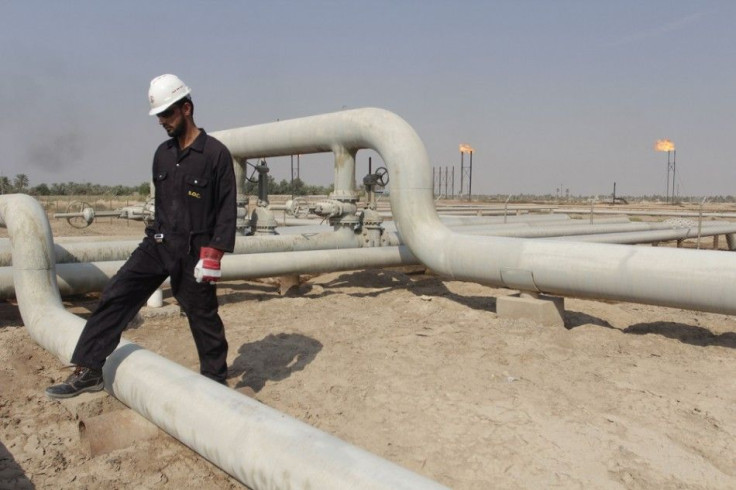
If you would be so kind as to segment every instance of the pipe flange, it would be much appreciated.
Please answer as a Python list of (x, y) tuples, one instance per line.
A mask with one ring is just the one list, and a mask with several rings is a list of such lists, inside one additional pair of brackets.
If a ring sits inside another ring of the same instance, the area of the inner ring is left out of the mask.
[(272, 212), (268, 209), (264, 207), (256, 207), (251, 215), (250, 223), (251, 231), (257, 235), (275, 235), (278, 224), (275, 219)]
[(372, 209), (364, 209), (361, 214), (361, 222), (363, 227), (369, 229), (381, 229), (382, 227), (383, 217), (379, 213)]
[(354, 217), (357, 210), (357, 206), (355, 202), (351, 202), (336, 200), (333, 199), (319, 202), (314, 205), (313, 212), (319, 216), (332, 219), (333, 218), (341, 218), (336, 221), (342, 221), (345, 217), (351, 222), (358, 219)]

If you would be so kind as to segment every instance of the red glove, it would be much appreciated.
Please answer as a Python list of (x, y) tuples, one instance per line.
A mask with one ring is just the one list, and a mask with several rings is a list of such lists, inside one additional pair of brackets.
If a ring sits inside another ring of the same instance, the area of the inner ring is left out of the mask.
[(209, 247), (202, 247), (200, 251), (200, 259), (195, 266), (194, 271), (195, 280), (199, 283), (203, 281), (211, 284), (217, 282), (221, 276), (220, 263), (224, 253), (223, 251)]

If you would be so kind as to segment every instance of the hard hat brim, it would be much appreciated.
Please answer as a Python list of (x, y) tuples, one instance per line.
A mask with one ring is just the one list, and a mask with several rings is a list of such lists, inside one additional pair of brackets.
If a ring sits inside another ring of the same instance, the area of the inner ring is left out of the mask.
[(177, 99), (153, 108), (149, 111), (149, 115), (152, 116), (158, 115), (159, 113), (163, 112), (176, 103), (183, 99), (187, 98), (191, 98), (191, 90), (187, 87), (183, 95)]
[(149, 113), (150, 116), (155, 116), (162, 112), (163, 112), (176, 102), (175, 100), (173, 103), (161, 105), (157, 107), (150, 110)]

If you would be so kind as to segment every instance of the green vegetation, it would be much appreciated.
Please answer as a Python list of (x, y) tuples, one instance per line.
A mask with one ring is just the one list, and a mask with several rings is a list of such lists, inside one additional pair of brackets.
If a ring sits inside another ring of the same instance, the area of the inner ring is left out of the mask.
[[(97, 196), (101, 195), (122, 196), (129, 196), (133, 195), (148, 196), (150, 192), (150, 182), (145, 182), (137, 186), (109, 185), (69, 182), (48, 184), (44, 183), (31, 187), (28, 176), (24, 174), (18, 174), (12, 180), (5, 176), (0, 176), (0, 194), (23, 193), (35, 196)], [(273, 177), (268, 176), (268, 195), (326, 195), (333, 191), (333, 186), (326, 187), (306, 184), (300, 179), (295, 179), (291, 182), (283, 180), (277, 183)], [(245, 192), (249, 194), (258, 194), (257, 184), (246, 180)]]
[[(116, 196), (148, 196), (150, 192), (150, 182), (145, 182), (136, 186), (110, 185), (71, 182), (46, 184), (44, 183), (31, 187), (29, 177), (24, 174), (18, 174), (12, 178), (0, 175), (0, 194), (17, 193), (24, 193), (36, 196), (97, 196), (101, 195)], [(561, 196), (552, 194), (541, 195), (529, 194), (505, 194), (481, 195), (473, 194), (472, 200), (478, 202), (491, 202), (528, 203), (532, 202), (581, 203), (589, 203), (594, 198), (598, 204), (611, 203), (611, 197), (607, 195), (590, 196), (578, 195)], [(278, 182), (268, 174), (268, 194), (300, 196), (309, 195), (329, 195), (335, 186), (308, 185), (298, 178), (291, 181), (284, 179)], [(684, 203), (700, 203), (705, 197), (708, 203), (736, 203), (736, 195), (712, 196), (677, 196), (673, 204)], [(649, 202), (665, 202), (667, 197), (660, 195), (627, 196), (620, 196), (631, 202), (651, 201)], [(244, 191), (248, 194), (258, 195), (258, 184), (246, 179)], [(457, 200), (468, 200), (466, 196), (453, 196)]]
[[(297, 178), (290, 182), (284, 179), (277, 183), (275, 179), (269, 175), (268, 177), (268, 195), (291, 195), (295, 196), (314, 195), (326, 195), (332, 192), (334, 188), (333, 184), (329, 186), (306, 185), (301, 179)], [(244, 190), (246, 194), (258, 195), (258, 184), (246, 180), (246, 182)]]
[(12, 181), (7, 177), (0, 175), (0, 194), (17, 193), (23, 193), (35, 196), (92, 196), (103, 195), (122, 196), (137, 195), (148, 196), (150, 192), (150, 184), (146, 182), (136, 186), (115, 185), (115, 186), (97, 184), (69, 182), (65, 183), (53, 183), (49, 185), (44, 183), (31, 187), (29, 178), (24, 174), (17, 174)]

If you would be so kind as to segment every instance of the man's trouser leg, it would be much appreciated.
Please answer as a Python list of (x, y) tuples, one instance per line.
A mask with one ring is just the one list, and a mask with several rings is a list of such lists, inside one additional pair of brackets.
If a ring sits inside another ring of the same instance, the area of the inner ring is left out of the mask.
[(193, 275), (194, 262), (186, 265), (186, 269), (182, 272), (176, 294), (176, 298), (187, 316), (199, 357), (201, 374), (219, 382), (225, 382), (227, 375), (227, 356), (228, 346), (225, 335), (224, 326), (218, 313), (218, 306), (216, 294), (216, 286), (205, 283), (197, 283)]
[(157, 288), (161, 285), (168, 275), (156, 249), (156, 245), (151, 239), (145, 239), (107, 285), (104, 290), (99, 304), (88, 320), (80, 337), (71, 360), (74, 364), (96, 369), (101, 369), (106, 359), (117, 347), (124, 329)]

